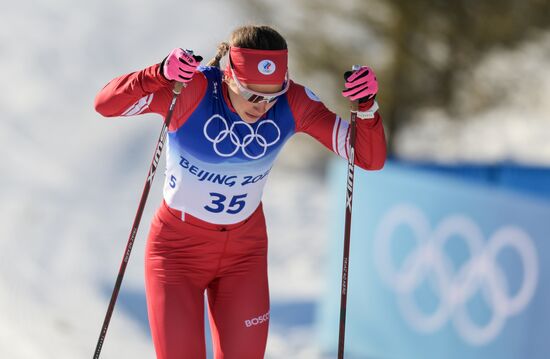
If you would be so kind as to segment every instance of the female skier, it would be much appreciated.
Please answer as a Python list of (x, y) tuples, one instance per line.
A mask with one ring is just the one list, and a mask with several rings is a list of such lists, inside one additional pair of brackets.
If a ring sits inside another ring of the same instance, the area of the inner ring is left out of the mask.
[[(204, 309), (204, 294), (206, 290), (215, 359), (263, 359), (268, 334), (269, 302), (267, 271), (267, 234), (261, 199), (264, 186), (275, 159), (285, 142), (295, 133), (302, 132), (309, 134), (338, 155), (348, 159), (348, 123), (326, 108), (311, 90), (290, 80), (287, 68), (287, 45), (285, 39), (275, 30), (267, 26), (242, 26), (233, 32), (229, 43), (221, 43), (215, 58), (206, 66), (200, 66), (202, 58), (179, 48), (174, 49), (161, 63), (114, 79), (99, 92), (95, 101), (95, 109), (104, 116), (129, 116), (153, 112), (165, 116), (170, 104), (175, 81), (186, 84), (176, 104), (168, 131), (166, 170), (162, 202), (152, 221), (146, 247), (145, 278), (149, 323), (158, 359), (205, 358)], [(385, 136), (375, 97), (379, 86), (371, 68), (362, 67), (353, 73), (346, 73), (345, 89), (341, 94), (352, 100), (360, 100), (354, 158), (355, 164), (364, 169), (373, 170), (382, 168), (386, 157)], [(225, 69), (220, 70), (220, 60), (228, 53)]]

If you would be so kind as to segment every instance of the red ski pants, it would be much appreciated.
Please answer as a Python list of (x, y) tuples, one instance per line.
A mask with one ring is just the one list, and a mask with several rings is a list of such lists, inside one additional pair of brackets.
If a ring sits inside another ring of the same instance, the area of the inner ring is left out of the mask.
[(169, 208), (164, 202), (157, 211), (152, 222), (146, 248), (145, 263), (146, 292), (149, 321), (157, 359), (201, 359), (206, 357), (204, 325), (204, 293), (207, 292), (209, 317), (214, 348), (215, 359), (263, 359), (267, 340), (269, 316), (269, 298), (267, 274), (267, 236), (264, 217), (261, 205), (247, 220), (233, 225), (215, 225), (186, 216), (185, 222), (181, 220), (181, 213)]

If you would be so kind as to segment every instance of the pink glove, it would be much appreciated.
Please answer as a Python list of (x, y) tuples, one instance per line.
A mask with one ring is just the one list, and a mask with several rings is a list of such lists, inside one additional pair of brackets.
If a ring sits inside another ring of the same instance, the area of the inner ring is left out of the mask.
[(194, 55), (192, 51), (179, 48), (175, 48), (170, 53), (162, 62), (162, 73), (166, 79), (185, 83), (190, 81), (199, 65), (202, 60), (201, 56)]
[(346, 89), (342, 91), (342, 95), (354, 101), (358, 100), (363, 103), (372, 99), (374, 99), (378, 91), (378, 83), (375, 75), (371, 68), (363, 65), (359, 70), (353, 71), (347, 71), (344, 76), (346, 80), (345, 87)]

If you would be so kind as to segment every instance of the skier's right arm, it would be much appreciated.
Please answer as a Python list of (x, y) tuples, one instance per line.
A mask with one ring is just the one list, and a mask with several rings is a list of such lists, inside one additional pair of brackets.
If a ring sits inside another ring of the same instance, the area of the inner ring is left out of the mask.
[(172, 90), (175, 80), (186, 83), (185, 95), (180, 97), (174, 118), (186, 118), (185, 114), (196, 107), (206, 90), (207, 84), (206, 79), (203, 75), (193, 76), (197, 73), (196, 69), (202, 59), (200, 56), (191, 56), (186, 52), (180, 49), (174, 49), (161, 63), (146, 68), (142, 70), (121, 76), (110, 81), (97, 95), (95, 99), (95, 107), (96, 111), (106, 117), (129, 116), (153, 112), (165, 116), (173, 95)]

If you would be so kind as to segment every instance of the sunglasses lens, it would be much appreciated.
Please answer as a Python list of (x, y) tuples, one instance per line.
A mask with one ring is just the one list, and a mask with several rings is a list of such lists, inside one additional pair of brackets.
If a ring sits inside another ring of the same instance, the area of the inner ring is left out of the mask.
[(247, 99), (244, 95), (243, 97), (249, 102), (254, 103), (260, 103), (262, 102), (271, 103), (275, 102), (278, 98), (278, 96), (274, 97), (273, 96), (269, 96), (269, 97), (251, 94)]
[(249, 98), (246, 100), (252, 103), (258, 103), (262, 101), (263, 100), (263, 96), (259, 96), (257, 95), (251, 94)]

